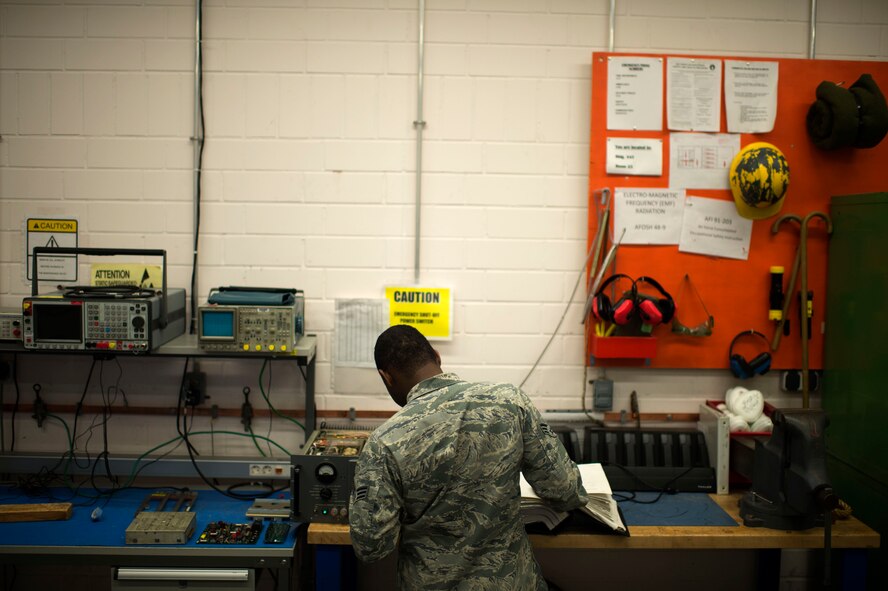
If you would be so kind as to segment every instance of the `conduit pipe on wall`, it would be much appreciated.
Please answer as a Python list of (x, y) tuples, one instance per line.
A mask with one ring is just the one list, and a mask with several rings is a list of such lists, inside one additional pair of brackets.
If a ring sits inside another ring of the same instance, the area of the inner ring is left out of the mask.
[(816, 20), (817, 0), (811, 0), (810, 7), (810, 19), (809, 40), (808, 59), (814, 59), (815, 55), (815, 40)]
[(422, 149), (423, 133), (426, 123), (423, 119), (423, 107), (424, 43), (425, 0), (419, 0), (418, 29), (418, 59), (417, 82), (417, 111), (416, 120), (413, 121), (413, 125), (417, 132), (416, 139), (415, 199), (415, 237), (414, 260), (414, 283), (419, 284), (420, 275), (421, 212), (422, 164)]
[(616, 4), (616, 0), (610, 0), (609, 19), (609, 32), (608, 51), (613, 53), (615, 45), (615, 20)]
[[(193, 146), (193, 245), (192, 294), (192, 303), (196, 301), (194, 292), (197, 288), (198, 267), (197, 260), (200, 207), (200, 177), (201, 157), (204, 139), (204, 132), (202, 119), (201, 98), (202, 70), (202, 50), (201, 46), (202, 34), (202, 0), (195, 0), (194, 95), (194, 121), (192, 142)], [(192, 316), (191, 322), (193, 330), (195, 320)], [(192, 304), (192, 315), (196, 308)]]

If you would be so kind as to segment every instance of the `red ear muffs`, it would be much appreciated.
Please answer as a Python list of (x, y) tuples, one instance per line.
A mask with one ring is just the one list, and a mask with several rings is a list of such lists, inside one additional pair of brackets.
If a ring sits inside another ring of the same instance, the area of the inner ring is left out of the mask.
[[(645, 276), (637, 278), (632, 289), (636, 295), (636, 304), (639, 316), (644, 324), (648, 324), (653, 326), (671, 321), (674, 316), (676, 308), (673, 298), (655, 279)], [(657, 290), (661, 297), (657, 297), (646, 294), (640, 293), (639, 288), (643, 285), (649, 285)]]
[[(614, 274), (607, 278), (601, 285), (594, 296), (592, 308), (593, 315), (597, 318), (620, 325), (625, 325), (629, 323), (634, 316), (635, 306), (635, 297), (634, 282), (631, 277), (624, 274)], [(620, 278), (624, 278), (632, 282), (633, 286), (629, 291), (625, 292), (616, 302), (612, 303), (609, 297), (604, 293), (606, 288)]]

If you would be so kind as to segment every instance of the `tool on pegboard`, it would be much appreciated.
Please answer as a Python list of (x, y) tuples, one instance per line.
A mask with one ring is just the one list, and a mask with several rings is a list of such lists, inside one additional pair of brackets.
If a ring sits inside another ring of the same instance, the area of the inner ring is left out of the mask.
[(769, 306), (768, 320), (778, 322), (783, 318), (783, 311), (784, 297), (783, 288), (784, 266), (770, 266), (770, 277)]

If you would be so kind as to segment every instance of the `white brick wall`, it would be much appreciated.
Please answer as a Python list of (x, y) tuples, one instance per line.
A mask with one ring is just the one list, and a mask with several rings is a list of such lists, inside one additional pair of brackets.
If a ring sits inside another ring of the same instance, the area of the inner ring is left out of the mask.
[[(211, 286), (244, 284), (297, 286), (307, 291), (309, 331), (319, 334), (318, 403), (321, 408), (393, 408), (372, 370), (357, 370), (337, 376), (330, 359), (335, 299), (381, 296), (384, 285), (413, 280), (417, 23), (416, 0), (228, 0), (205, 2), (204, 38), (206, 142), (198, 296), (203, 299)], [(609, 3), (604, 0), (428, 0), (426, 22), (421, 281), (454, 288), (454, 340), (439, 344), (446, 367), (472, 379), (522, 381), (561, 317), (585, 256), (591, 52), (606, 49)], [(171, 285), (187, 285), (190, 279), (193, 105), (193, 1), (62, 0), (45, 4), (22, 0), (0, 1), (0, 305), (16, 307), (28, 287), (22, 280), (23, 218), (38, 215), (79, 218), (82, 245), (162, 247), (169, 249)], [(808, 1), (624, 0), (617, 3), (616, 49), (626, 51), (805, 57), (808, 44)], [(882, 61), (888, 58), (888, 4), (884, 0), (818, 1), (818, 57)], [(541, 407), (577, 407), (583, 384), (581, 302), (575, 300), (561, 330), (526, 387)], [(701, 397), (719, 396), (726, 385), (724, 372), (615, 370), (618, 409), (636, 388), (650, 410), (694, 411)], [(171, 404), (178, 372), (127, 361), (123, 381), (149, 404)], [(240, 385), (228, 394), (226, 383), (255, 383), (257, 369), (232, 362), (213, 362), (214, 403), (240, 404)], [(60, 368), (54, 396), (72, 396), (81, 386), (83, 366), (72, 360)], [(169, 424), (153, 418), (131, 444), (135, 452), (169, 432)], [(302, 394), (301, 378), (279, 371), (275, 383)], [(23, 448), (46, 445), (23, 417)], [(774, 377), (766, 376), (760, 383), (778, 400)], [(228, 442), (233, 451), (249, 453), (249, 446)], [(22, 379), (37, 380), (39, 362)], [(141, 422), (116, 416), (123, 425)]]

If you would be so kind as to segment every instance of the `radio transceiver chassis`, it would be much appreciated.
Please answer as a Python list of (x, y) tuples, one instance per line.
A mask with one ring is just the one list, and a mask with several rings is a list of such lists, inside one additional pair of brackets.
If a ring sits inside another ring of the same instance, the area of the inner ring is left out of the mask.
[[(101, 351), (135, 353), (147, 352), (185, 333), (185, 289), (166, 287), (166, 250), (83, 248), (58, 248), (34, 247), (32, 259), (32, 294), (22, 301), (22, 344), (27, 349), (62, 351)], [(131, 255), (163, 257), (163, 285), (158, 289), (145, 289), (127, 285), (104, 287), (82, 286), (48, 295), (38, 295), (39, 256), (76, 255), (81, 254), (99, 256)]]
[(348, 512), (349, 500), (353, 487), (354, 473), (358, 458), (370, 432), (332, 429), (318, 429), (311, 434), (300, 454), (291, 456), (292, 472), (291, 491), (293, 520), (327, 523), (348, 523)]
[(147, 352), (184, 333), (185, 325), (185, 290), (180, 288), (167, 289), (168, 325), (161, 326), (161, 296), (108, 298), (102, 297), (63, 297), (58, 294), (23, 298), (23, 344), (26, 349), (51, 350), (84, 350), (130, 352)]

